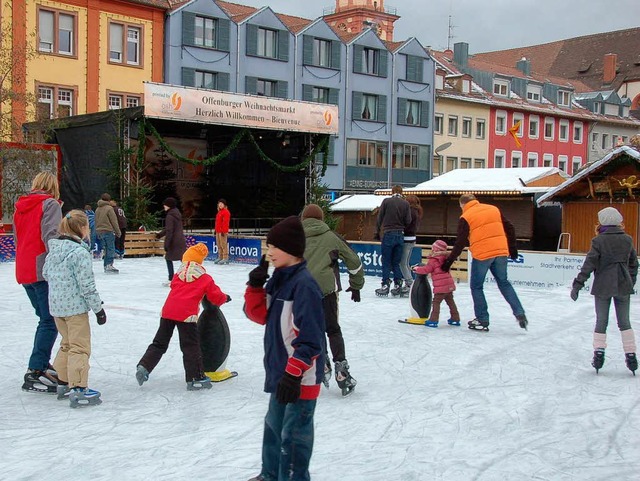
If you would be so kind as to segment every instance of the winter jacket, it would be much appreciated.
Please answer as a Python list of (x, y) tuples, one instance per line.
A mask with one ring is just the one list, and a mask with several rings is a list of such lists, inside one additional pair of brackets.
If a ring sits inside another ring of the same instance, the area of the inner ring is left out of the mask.
[(95, 212), (95, 229), (98, 234), (102, 233), (113, 232), (115, 233), (116, 237), (121, 237), (121, 232), (118, 223), (116, 214), (109, 201), (98, 200)]
[(385, 232), (397, 230), (404, 232), (404, 230), (411, 222), (411, 212), (409, 203), (400, 194), (396, 194), (383, 200), (379, 209), (376, 226), (376, 232), (380, 234), (381, 229)]
[(121, 231), (127, 228), (128, 222), (127, 224), (127, 219), (124, 210), (120, 207), (114, 206), (113, 208), (116, 215), (118, 225)]
[(29, 284), (44, 280), (42, 270), (48, 248), (48, 241), (58, 236), (58, 229), (62, 216), (60, 203), (49, 194), (41, 191), (35, 191), (19, 198), (15, 205), (14, 222), (14, 233), (16, 249), (16, 279), (19, 284)]
[(594, 273), (594, 280), (590, 291), (592, 295), (600, 297), (608, 297), (627, 296), (633, 292), (637, 277), (638, 269), (638, 261), (636, 252), (633, 246), (633, 239), (619, 227), (607, 226), (601, 233), (592, 239), (591, 246), (580, 271), (573, 283), (573, 287), (581, 289), (592, 273)]
[(76, 237), (61, 236), (57, 239), (51, 239), (48, 244), (50, 249), (43, 268), (43, 274), (49, 285), (49, 310), (52, 315), (58, 317), (66, 317), (85, 313), (89, 311), (98, 312), (102, 309), (102, 302), (96, 288), (92, 264), (92, 258), (87, 245), (80, 239)]
[(229, 210), (225, 206), (225, 208), (219, 210), (216, 215), (215, 222), (215, 233), (229, 233), (229, 228), (231, 215)]
[(220, 306), (227, 302), (227, 295), (223, 293), (202, 265), (191, 261), (183, 264), (173, 278), (170, 285), (171, 290), (162, 309), (161, 317), (167, 319), (179, 322), (196, 322), (198, 317), (200, 303), (205, 295), (212, 304)]
[(454, 279), (448, 271), (444, 272), (441, 267), (446, 260), (448, 253), (445, 251), (435, 253), (428, 257), (427, 265), (415, 267), (416, 274), (422, 274), (426, 275), (431, 274), (434, 294), (445, 294), (455, 291), (456, 287)]
[(177, 208), (172, 208), (167, 211), (165, 221), (164, 229), (155, 236), (159, 238), (165, 237), (164, 238), (165, 259), (172, 261), (180, 261), (186, 249), (186, 242), (183, 231), (183, 225), (181, 213)]
[(307, 268), (320, 287), (324, 296), (334, 292), (341, 292), (340, 274), (339, 270), (338, 259), (342, 259), (348, 271), (350, 287), (355, 290), (361, 290), (364, 284), (364, 271), (359, 257), (347, 243), (344, 239), (330, 229), (323, 221), (313, 218), (306, 218), (302, 222), (306, 238), (306, 245), (304, 257), (307, 262)]
[(261, 325), (266, 325), (264, 340), (265, 355), (264, 360), (266, 375), (264, 390), (269, 393), (276, 393), (277, 386), (285, 371), (295, 376), (302, 376), (300, 399), (317, 399), (320, 392), (320, 384), (323, 378), (325, 345), (325, 323), (322, 302), (322, 292), (306, 266), (306, 260), (292, 266), (276, 269), (264, 288), (259, 288), (248, 286), (245, 292), (244, 312), (249, 319)]
[(95, 212), (92, 210), (86, 210), (84, 211), (87, 216), (89, 224), (90, 229), (92, 232), (95, 231)]
[(407, 243), (416, 242), (416, 236), (418, 225), (422, 217), (420, 210), (415, 206), (410, 206), (411, 218), (411, 223), (405, 227), (404, 232), (404, 242)]

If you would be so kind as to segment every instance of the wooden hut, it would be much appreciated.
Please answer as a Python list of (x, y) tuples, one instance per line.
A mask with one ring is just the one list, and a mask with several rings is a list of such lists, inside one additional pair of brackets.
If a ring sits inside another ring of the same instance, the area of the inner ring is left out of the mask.
[(568, 248), (571, 252), (584, 253), (588, 251), (594, 234), (598, 211), (611, 205), (620, 211), (625, 221), (625, 231), (633, 237), (636, 250), (638, 250), (640, 234), (639, 228), (640, 178), (640, 152), (637, 147), (621, 146), (613, 150), (601, 159), (589, 165), (562, 184), (538, 199), (538, 204), (542, 206), (560, 202), (562, 206), (562, 231), (568, 242)]

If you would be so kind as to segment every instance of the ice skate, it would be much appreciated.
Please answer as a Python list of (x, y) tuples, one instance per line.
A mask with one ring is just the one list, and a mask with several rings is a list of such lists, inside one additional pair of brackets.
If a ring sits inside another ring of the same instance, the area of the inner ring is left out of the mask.
[(528, 321), (525, 315), (523, 314), (516, 316), (516, 318), (518, 322), (520, 327), (526, 330), (527, 330), (528, 322)]
[(187, 382), (187, 391), (196, 391), (204, 389), (211, 389), (212, 387), (211, 379), (207, 376), (203, 376), (203, 377), (199, 379), (195, 379), (191, 381)]
[(343, 361), (337, 361), (335, 364), (335, 375), (336, 381), (342, 392), (342, 395), (345, 396), (349, 395), (355, 388), (357, 381), (350, 375), (348, 362), (345, 360)]
[(57, 400), (62, 400), (69, 399), (70, 392), (71, 390), (68, 384), (58, 384), (57, 389)]
[(118, 274), (119, 272), (120, 271), (111, 264), (108, 265), (104, 267), (104, 272), (108, 274)]
[(380, 297), (387, 297), (389, 293), (390, 288), (389, 287), (389, 283), (387, 282), (383, 282), (381, 288), (379, 288), (375, 290), (375, 294)]
[(147, 369), (143, 366), (138, 364), (135, 376), (139, 385), (142, 386), (144, 382), (146, 382), (149, 378), (149, 373)]
[(71, 408), (76, 408), (81, 406), (98, 405), (102, 403), (102, 400), (100, 399), (101, 393), (98, 391), (92, 389), (79, 387), (74, 387), (69, 394), (69, 400)]
[(594, 351), (594, 357), (593, 355), (592, 365), (595, 369), (597, 374), (599, 371), (603, 366), (605, 358), (605, 351), (602, 349), (598, 349)]
[(449, 319), (448, 321), (447, 321), (450, 326), (460, 326), (460, 320)]
[(482, 331), (486, 332), (489, 331), (489, 322), (487, 321), (481, 321), (477, 319), (474, 319), (468, 322), (468, 328), (474, 330)]
[(324, 370), (323, 383), (328, 389), (329, 387), (329, 383), (332, 376), (332, 370), (330, 361), (329, 360), (327, 356), (325, 363)]
[(625, 356), (625, 362), (627, 367), (633, 374), (635, 377), (635, 371), (636, 371), (638, 367), (638, 363), (637, 358), (635, 353), (626, 353)]
[(404, 297), (408, 296), (409, 292), (409, 288), (405, 286), (402, 280), (399, 280), (394, 282), (394, 287), (390, 292), (393, 297)]
[(24, 382), (21, 389), (28, 392), (51, 394), (57, 394), (57, 379), (46, 371), (42, 371), (29, 369), (24, 376)]
[(439, 321), (437, 320), (433, 320), (427, 319), (425, 322), (425, 326), (427, 327), (436, 328), (438, 327)]

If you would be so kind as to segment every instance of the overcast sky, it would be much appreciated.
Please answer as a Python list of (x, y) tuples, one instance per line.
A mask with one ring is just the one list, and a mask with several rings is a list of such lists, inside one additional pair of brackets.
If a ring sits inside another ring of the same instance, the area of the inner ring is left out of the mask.
[[(449, 14), (454, 26), (451, 44), (463, 41), (469, 43), (471, 53), (490, 51), (549, 42), (567, 38), (640, 26), (640, 0), (392, 0), (384, 3), (386, 8), (395, 8), (401, 18), (395, 23), (394, 41), (415, 37), (424, 45), (441, 50), (447, 47)], [(276, 12), (310, 18), (321, 16), (324, 8), (336, 6), (333, 0), (230, 0), (237, 3), (258, 7), (268, 5)]]

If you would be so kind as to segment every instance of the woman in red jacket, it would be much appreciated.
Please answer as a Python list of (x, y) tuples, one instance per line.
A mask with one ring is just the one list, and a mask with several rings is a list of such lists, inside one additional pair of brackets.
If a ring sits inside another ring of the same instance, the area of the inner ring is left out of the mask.
[(226, 199), (219, 199), (217, 206), (218, 210), (215, 220), (216, 243), (218, 251), (218, 258), (214, 262), (217, 264), (228, 264), (229, 262), (228, 255), (229, 257), (228, 248), (228, 236), (230, 220), (230, 213), (227, 207)]
[(42, 270), (48, 250), (48, 240), (57, 237), (58, 227), (62, 218), (58, 179), (49, 172), (40, 172), (34, 177), (30, 193), (19, 198), (15, 206), (14, 221), (14, 233), (16, 248), (16, 281), (23, 286), (39, 319), (27, 372), (24, 377), (23, 390), (41, 393), (57, 393), (57, 378), (49, 363), (58, 332), (54, 320), (49, 311), (48, 294), (48, 283), (43, 279)]

